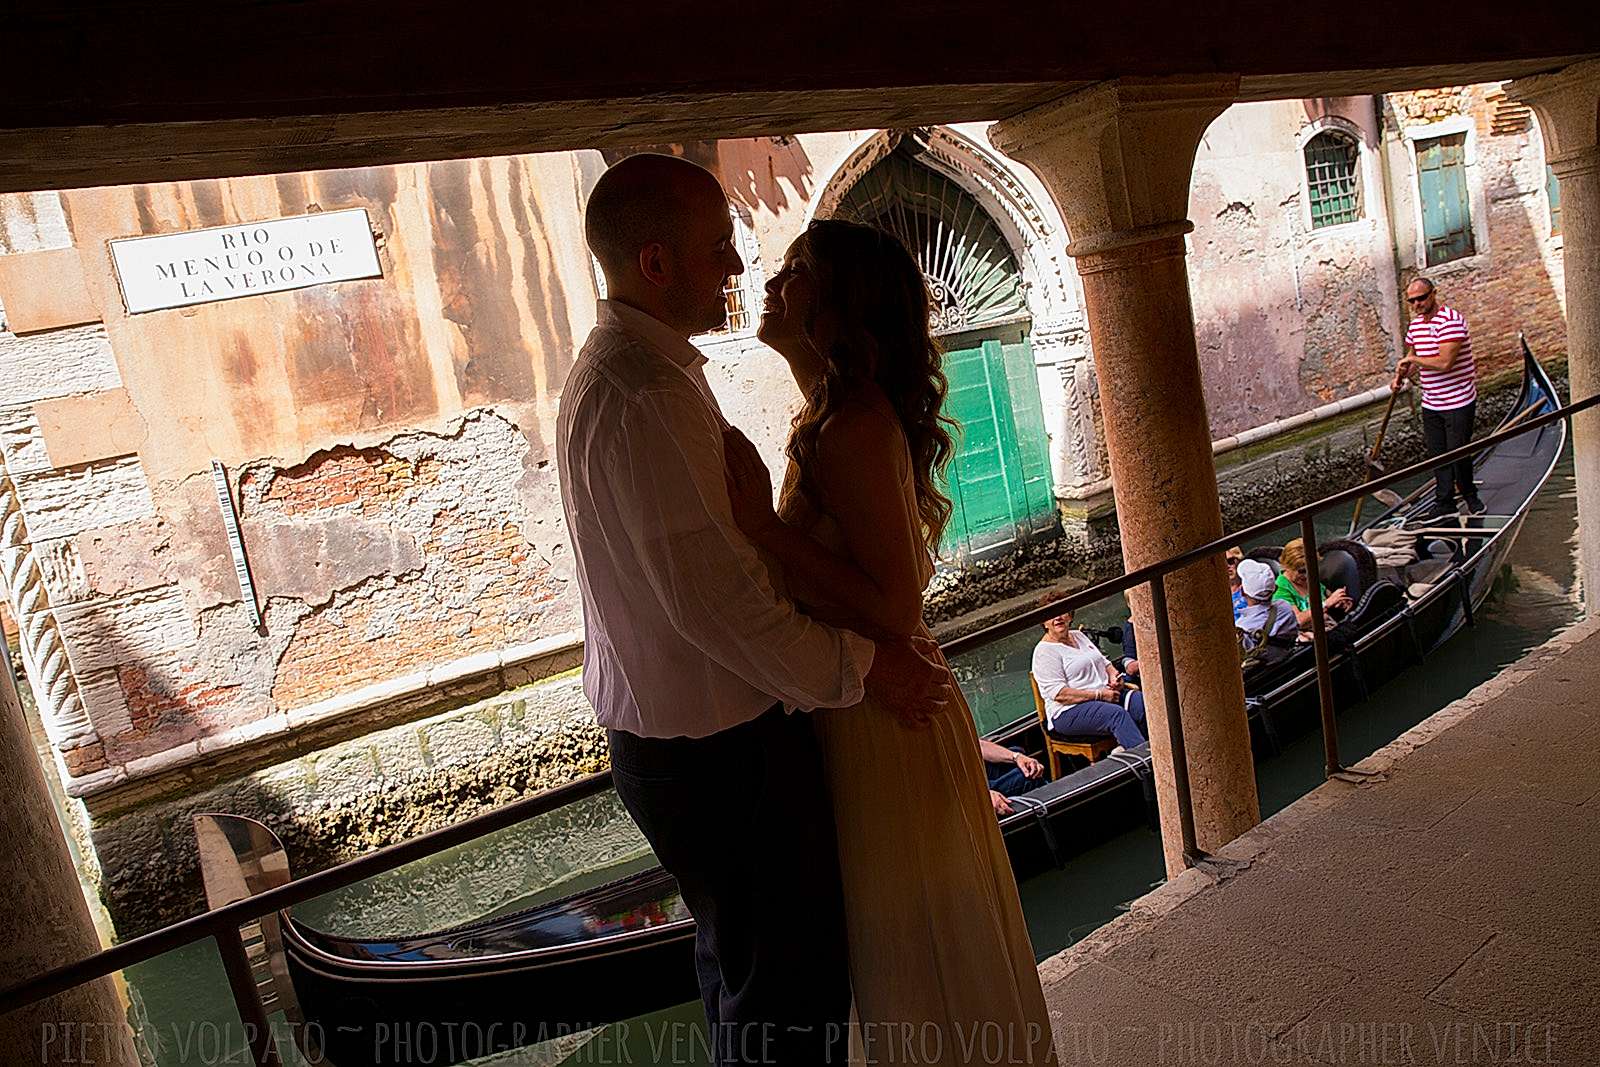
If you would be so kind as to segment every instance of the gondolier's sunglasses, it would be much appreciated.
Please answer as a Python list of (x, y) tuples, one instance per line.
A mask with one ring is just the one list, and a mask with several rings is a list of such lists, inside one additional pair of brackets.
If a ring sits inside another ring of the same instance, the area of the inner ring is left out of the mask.
[(1419, 304), (1424, 302), (1433, 294), (1430, 293), (1419, 296), (1408, 296), (1405, 298), (1408, 303), (1415, 304)]

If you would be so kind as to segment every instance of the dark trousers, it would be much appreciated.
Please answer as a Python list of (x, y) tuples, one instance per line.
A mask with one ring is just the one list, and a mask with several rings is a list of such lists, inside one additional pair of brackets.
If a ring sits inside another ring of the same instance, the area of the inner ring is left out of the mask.
[(1142, 690), (1127, 693), (1124, 705), (1098, 700), (1085, 701), (1065, 707), (1051, 719), (1050, 732), (1065, 737), (1089, 735), (1095, 736), (1110, 735), (1122, 746), (1132, 748), (1147, 741), (1145, 705)]
[[(986, 776), (988, 780), (988, 787), (1006, 797), (1016, 796), (1044, 782), (1043, 778), (1029, 779), (1024, 775), (1021, 769), (1013, 764), (986, 763)], [(1010, 745), (1010, 752), (1019, 753), (1023, 751), (1020, 747)]]
[(655, 739), (609, 730), (612, 769), (618, 794), (666, 870), (675, 876), (697, 925), (696, 966), (715, 1064), (815, 1065), (846, 1062), (850, 993), (842, 894), (832, 811), (812, 722), (806, 714), (788, 715), (778, 706), (752, 721), (701, 739)]
[[(1471, 439), (1474, 422), (1476, 402), (1463, 407), (1443, 412), (1422, 409), (1422, 424), (1426, 449), (1429, 455), (1439, 455), (1467, 444)], [(1477, 500), (1477, 491), (1474, 484), (1472, 459), (1468, 457), (1435, 469), (1436, 488), (1435, 504), (1442, 509), (1454, 509), (1458, 493), (1466, 502)]]

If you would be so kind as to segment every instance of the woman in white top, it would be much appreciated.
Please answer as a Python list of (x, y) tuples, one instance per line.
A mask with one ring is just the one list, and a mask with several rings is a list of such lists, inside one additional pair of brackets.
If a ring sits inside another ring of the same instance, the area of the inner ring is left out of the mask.
[(1070, 611), (1044, 621), (1044, 636), (1033, 652), (1032, 672), (1045, 703), (1050, 732), (1059, 736), (1110, 735), (1124, 748), (1134, 747), (1147, 741), (1143, 693), (1126, 689), (1124, 679), (1089, 636), (1072, 628), (1073, 615)]

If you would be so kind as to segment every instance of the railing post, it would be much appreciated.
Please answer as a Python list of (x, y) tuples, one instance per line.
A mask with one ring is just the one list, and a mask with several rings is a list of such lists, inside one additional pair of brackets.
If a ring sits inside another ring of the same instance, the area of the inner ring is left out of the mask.
[(238, 929), (231, 927), (214, 934), (239, 1015), (244, 1028), (253, 1063), (258, 1067), (283, 1067), (248, 956)]
[(1326, 613), (1321, 597), (1320, 560), (1313, 515), (1309, 514), (1301, 520), (1302, 542), (1308, 567), (1309, 603), (1312, 616), (1312, 627), (1325, 755), (1325, 774), (1329, 779), (1343, 771), (1340, 758), (1330, 658), (1327, 642)]
[(1164, 584), (1165, 576), (1156, 576), (1150, 583), (1152, 612), (1154, 616), (1158, 653), (1171, 758), (1174, 790), (1177, 802), (1183, 856), (1186, 864), (1191, 867), (1207, 856), (1198, 848), (1188, 770), (1186, 749), (1170, 629), (1170, 622)]

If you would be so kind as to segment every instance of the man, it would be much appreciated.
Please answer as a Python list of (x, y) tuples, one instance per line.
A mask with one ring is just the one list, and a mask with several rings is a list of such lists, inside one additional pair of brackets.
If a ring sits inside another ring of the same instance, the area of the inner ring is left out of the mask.
[[(1476, 407), (1476, 372), (1466, 320), (1458, 311), (1440, 304), (1434, 282), (1421, 276), (1408, 285), (1405, 298), (1413, 315), (1405, 336), (1407, 355), (1398, 362), (1391, 388), (1399, 390), (1414, 368), (1422, 384), (1422, 419), (1427, 454), (1438, 455), (1465, 445), (1471, 439)], [(1483, 514), (1485, 509), (1473, 481), (1472, 459), (1468, 457), (1435, 469), (1435, 500), (1427, 518), (1433, 519), (1456, 514), (1458, 492), (1469, 514)]]
[(1018, 749), (1005, 747), (987, 739), (979, 738), (981, 756), (984, 762), (992, 807), (998, 816), (1011, 814), (1014, 810), (1008, 799), (1036, 786), (1043, 773), (1043, 764)]
[(575, 557), (586, 627), (584, 689), (608, 735), (617, 793), (678, 885), (697, 923), (696, 968), (716, 1064), (843, 1062), (850, 1000), (841, 895), (831, 808), (810, 721), (787, 710), (855, 705), (868, 690), (880, 705), (911, 721), (944, 711), (953, 695), (928, 643), (879, 643), (811, 621), (774, 592), (764, 565), (733, 523), (724, 475), (721, 413), (702, 371), (703, 357), (687, 338), (724, 322), (726, 281), (741, 272), (725, 194), (712, 174), (680, 158), (647, 154), (628, 157), (600, 177), (586, 209), (585, 236), (606, 277), (609, 296), (563, 390), (556, 433), (563, 503)]

